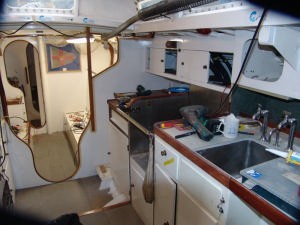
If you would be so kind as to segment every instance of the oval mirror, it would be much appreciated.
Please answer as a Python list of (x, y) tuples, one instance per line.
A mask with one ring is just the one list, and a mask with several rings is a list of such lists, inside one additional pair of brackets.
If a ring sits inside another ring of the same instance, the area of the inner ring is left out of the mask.
[[(23, 142), (27, 144), (32, 153), (34, 166), (38, 175), (50, 182), (58, 182), (71, 178), (76, 172), (80, 165), (80, 141), (89, 121), (89, 111), (90, 107), (87, 62), (87, 52), (85, 43), (77, 44), (67, 43), (65, 38), (58, 36), (43, 36), (45, 37), (16, 38), (6, 43), (3, 54), (5, 70), (1, 72), (3, 85), (6, 97), (9, 124), (12, 130)], [(98, 36), (91, 45), (92, 68), (93, 76), (95, 76), (116, 62), (118, 45), (117, 39), (110, 40), (110, 42), (104, 44)]]

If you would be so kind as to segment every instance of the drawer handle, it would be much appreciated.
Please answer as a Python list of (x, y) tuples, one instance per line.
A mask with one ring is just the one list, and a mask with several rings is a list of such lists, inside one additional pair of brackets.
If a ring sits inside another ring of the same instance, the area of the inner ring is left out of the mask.
[(168, 220), (167, 222), (163, 223), (163, 225), (169, 225), (169, 224)]
[(162, 150), (161, 152), (161, 156), (166, 156), (167, 154), (166, 150)]

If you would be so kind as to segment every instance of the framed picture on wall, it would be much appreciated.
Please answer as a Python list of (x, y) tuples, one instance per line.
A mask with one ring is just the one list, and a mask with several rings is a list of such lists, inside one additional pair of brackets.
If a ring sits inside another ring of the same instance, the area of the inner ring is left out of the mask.
[(64, 46), (57, 46), (50, 44), (46, 44), (47, 58), (48, 71), (50, 72), (61, 71), (77, 71), (81, 70), (80, 58), (80, 54), (73, 44), (68, 44)]

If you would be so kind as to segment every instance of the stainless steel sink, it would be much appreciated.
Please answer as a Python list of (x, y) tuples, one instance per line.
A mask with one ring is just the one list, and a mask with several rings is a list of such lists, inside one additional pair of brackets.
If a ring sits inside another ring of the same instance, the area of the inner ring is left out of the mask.
[(240, 172), (241, 170), (276, 158), (279, 157), (265, 150), (266, 147), (254, 141), (250, 140), (244, 140), (242, 141), (236, 142), (224, 145), (196, 151), (201, 155), (235, 178), (241, 177)]

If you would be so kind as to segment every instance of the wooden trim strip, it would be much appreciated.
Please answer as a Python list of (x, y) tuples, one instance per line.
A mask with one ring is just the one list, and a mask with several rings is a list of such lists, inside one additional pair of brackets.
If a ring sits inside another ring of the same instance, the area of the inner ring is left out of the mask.
[(92, 131), (95, 131), (95, 124), (94, 105), (94, 93), (93, 89), (92, 72), (91, 55), (90, 38), (91, 36), (90, 29), (88, 26), (86, 29), (87, 48), (87, 60), (88, 78), (89, 92), (90, 110), (90, 115), (91, 127)]
[(80, 217), (96, 213), (102, 212), (108, 210), (113, 209), (124, 206), (130, 204), (130, 201), (126, 201), (121, 203), (120, 203), (105, 207), (95, 209), (81, 213), (78, 214), (79, 216)]

